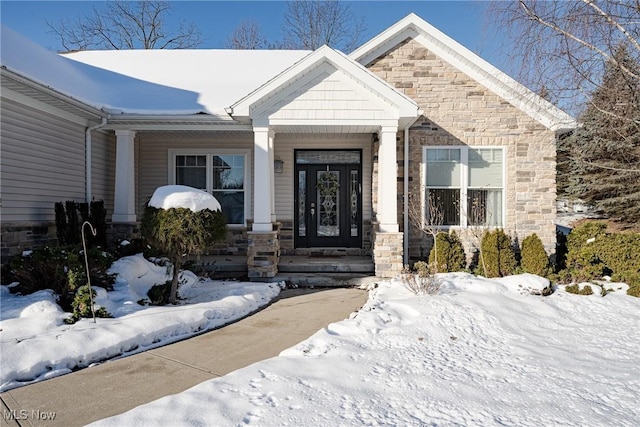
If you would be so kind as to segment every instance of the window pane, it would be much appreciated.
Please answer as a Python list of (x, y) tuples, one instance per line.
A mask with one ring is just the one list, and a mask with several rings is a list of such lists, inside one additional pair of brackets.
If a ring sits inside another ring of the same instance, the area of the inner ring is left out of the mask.
[(471, 187), (486, 187), (501, 188), (503, 185), (502, 149), (469, 149), (469, 158), (468, 171), (469, 169), (468, 184)]
[(244, 189), (244, 156), (240, 155), (227, 155), (223, 156), (213, 156), (213, 189), (219, 190), (226, 189)]
[(434, 225), (460, 225), (460, 189), (429, 189), (426, 211), (426, 217), (427, 223)]
[(244, 191), (213, 191), (213, 195), (221, 205), (223, 214), (228, 224), (244, 224)]
[(468, 221), (469, 225), (498, 226), (502, 226), (502, 190), (481, 190), (475, 189), (468, 191), (467, 209), (468, 215)]
[[(207, 187), (206, 182), (206, 156), (176, 156), (176, 184), (180, 185), (184, 185), (199, 189), (206, 190)], [(204, 163), (200, 166), (198, 165)]]
[(460, 187), (461, 183), (460, 176), (461, 172), (460, 157), (460, 149), (427, 149), (426, 180), (426, 186), (449, 187)]

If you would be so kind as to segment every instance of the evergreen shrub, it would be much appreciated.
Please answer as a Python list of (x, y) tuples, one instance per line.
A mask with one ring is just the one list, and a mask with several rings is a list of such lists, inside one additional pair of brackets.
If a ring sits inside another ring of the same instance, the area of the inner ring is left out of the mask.
[(580, 295), (591, 295), (593, 294), (593, 290), (591, 286), (590, 285), (586, 285), (581, 289), (580, 289), (578, 284), (574, 284), (572, 285), (567, 285), (565, 288), (566, 292), (575, 294)]
[(538, 275), (539, 276), (546, 276), (550, 274), (549, 261), (541, 239), (534, 233), (525, 238), (522, 242), (521, 257), (521, 266), (524, 272)]
[(209, 245), (226, 239), (226, 221), (221, 211), (214, 211), (206, 209), (196, 212), (186, 208), (159, 209), (149, 206), (145, 210), (142, 221), (141, 228), (142, 235), (152, 247), (169, 257), (173, 265), (173, 276), (170, 297), (170, 303), (176, 303), (179, 272), (183, 261), (183, 256), (196, 254), (201, 252)]
[[(71, 304), (73, 311), (71, 317), (65, 319), (65, 323), (70, 324), (75, 323), (82, 318), (93, 318), (93, 314), (91, 308), (91, 299), (89, 295), (89, 288), (88, 284), (82, 286), (77, 289), (75, 296)], [(103, 307), (98, 307), (95, 311), (95, 316), (98, 318), (110, 318), (113, 316)], [(92, 289), (92, 293), (94, 301), (97, 293)]]
[[(450, 233), (441, 232), (436, 235), (436, 244), (432, 246), (429, 257), (429, 264), (433, 266), (436, 272), (455, 272), (464, 270), (466, 266), (466, 257), (463, 246), (456, 232), (454, 231)], [(436, 263), (436, 252), (437, 254), (437, 266)]]
[(484, 271), (484, 276), (488, 278), (497, 277), (503, 277), (513, 274), (516, 269), (517, 265), (511, 239), (502, 229), (496, 229), (493, 231), (486, 231), (483, 236), (481, 241), (480, 264)]

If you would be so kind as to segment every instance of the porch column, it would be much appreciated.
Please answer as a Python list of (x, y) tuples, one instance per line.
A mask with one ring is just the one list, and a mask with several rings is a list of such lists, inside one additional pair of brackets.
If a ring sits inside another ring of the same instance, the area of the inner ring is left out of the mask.
[(271, 212), (272, 214), (273, 198), (272, 185), (273, 179), (273, 163), (271, 149), (271, 142), (273, 135), (267, 126), (262, 127), (254, 127), (254, 200), (253, 210), (254, 212), (254, 221), (252, 230), (259, 232), (269, 232), (273, 230)]
[(274, 153), (274, 141), (275, 137), (274, 132), (269, 132), (269, 150), (270, 158), (269, 162), (271, 169), (270, 177), (271, 179), (271, 222), (274, 223), (276, 222), (275, 201), (275, 173), (274, 169), (275, 167), (274, 162), (275, 158)]
[(379, 232), (395, 233), (399, 232), (399, 227), (397, 217), (397, 166), (396, 143), (397, 127), (386, 126), (381, 128), (380, 133), (380, 144), (378, 156), (378, 188), (377, 219), (379, 223)]
[(117, 223), (136, 223), (135, 204), (135, 160), (134, 141), (136, 132), (128, 130), (116, 130), (116, 154), (115, 177), (114, 212), (112, 216), (112, 222)]

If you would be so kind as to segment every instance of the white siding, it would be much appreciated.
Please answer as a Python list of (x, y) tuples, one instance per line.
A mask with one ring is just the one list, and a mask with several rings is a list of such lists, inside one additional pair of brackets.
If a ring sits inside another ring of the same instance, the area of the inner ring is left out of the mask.
[(366, 134), (320, 135), (316, 134), (276, 134), (275, 143), (275, 157), (284, 161), (283, 173), (275, 175), (276, 196), (275, 203), (276, 215), (279, 220), (294, 220), (294, 176), (295, 168), (294, 149), (362, 149), (362, 176), (363, 212), (363, 220), (371, 220), (372, 216), (371, 198), (372, 152), (372, 134)]
[(115, 137), (113, 132), (107, 133), (97, 130), (92, 132), (92, 194), (94, 200), (104, 200), (107, 211), (107, 219), (110, 220), (113, 209), (115, 178), (115, 156), (116, 152)]
[(2, 222), (7, 223), (25, 223), (35, 221), (54, 221), (54, 202), (70, 200), (85, 201), (85, 188), (84, 127), (54, 116), (2, 98), (2, 121), (0, 133), (2, 142), (2, 153), (0, 162), (2, 189)]
[(143, 209), (157, 187), (169, 184), (169, 162), (168, 153), (170, 149), (205, 149), (209, 150), (226, 149), (251, 150), (252, 165), (248, 165), (253, 171), (253, 133), (236, 133), (191, 135), (175, 132), (177, 133), (139, 133), (137, 137), (139, 142), (139, 182), (137, 191), (139, 204), (139, 215)]

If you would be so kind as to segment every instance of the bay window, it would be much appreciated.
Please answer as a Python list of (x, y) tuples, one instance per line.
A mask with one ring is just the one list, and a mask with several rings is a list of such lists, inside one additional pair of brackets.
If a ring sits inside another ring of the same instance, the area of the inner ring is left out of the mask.
[[(504, 167), (504, 149), (493, 147), (424, 147), (423, 160), (425, 168), (425, 219), (432, 225), (445, 226), (494, 226), (499, 227), (503, 225)], [(428, 217), (438, 213), (437, 223)]]
[(208, 150), (170, 150), (169, 157), (170, 183), (180, 185), (184, 185), (200, 189), (211, 193), (220, 203), (228, 225), (244, 225), (249, 204), (248, 198), (251, 192), (247, 188), (250, 181), (248, 165), (250, 165), (249, 158), (249, 151), (223, 150), (212, 151)]

